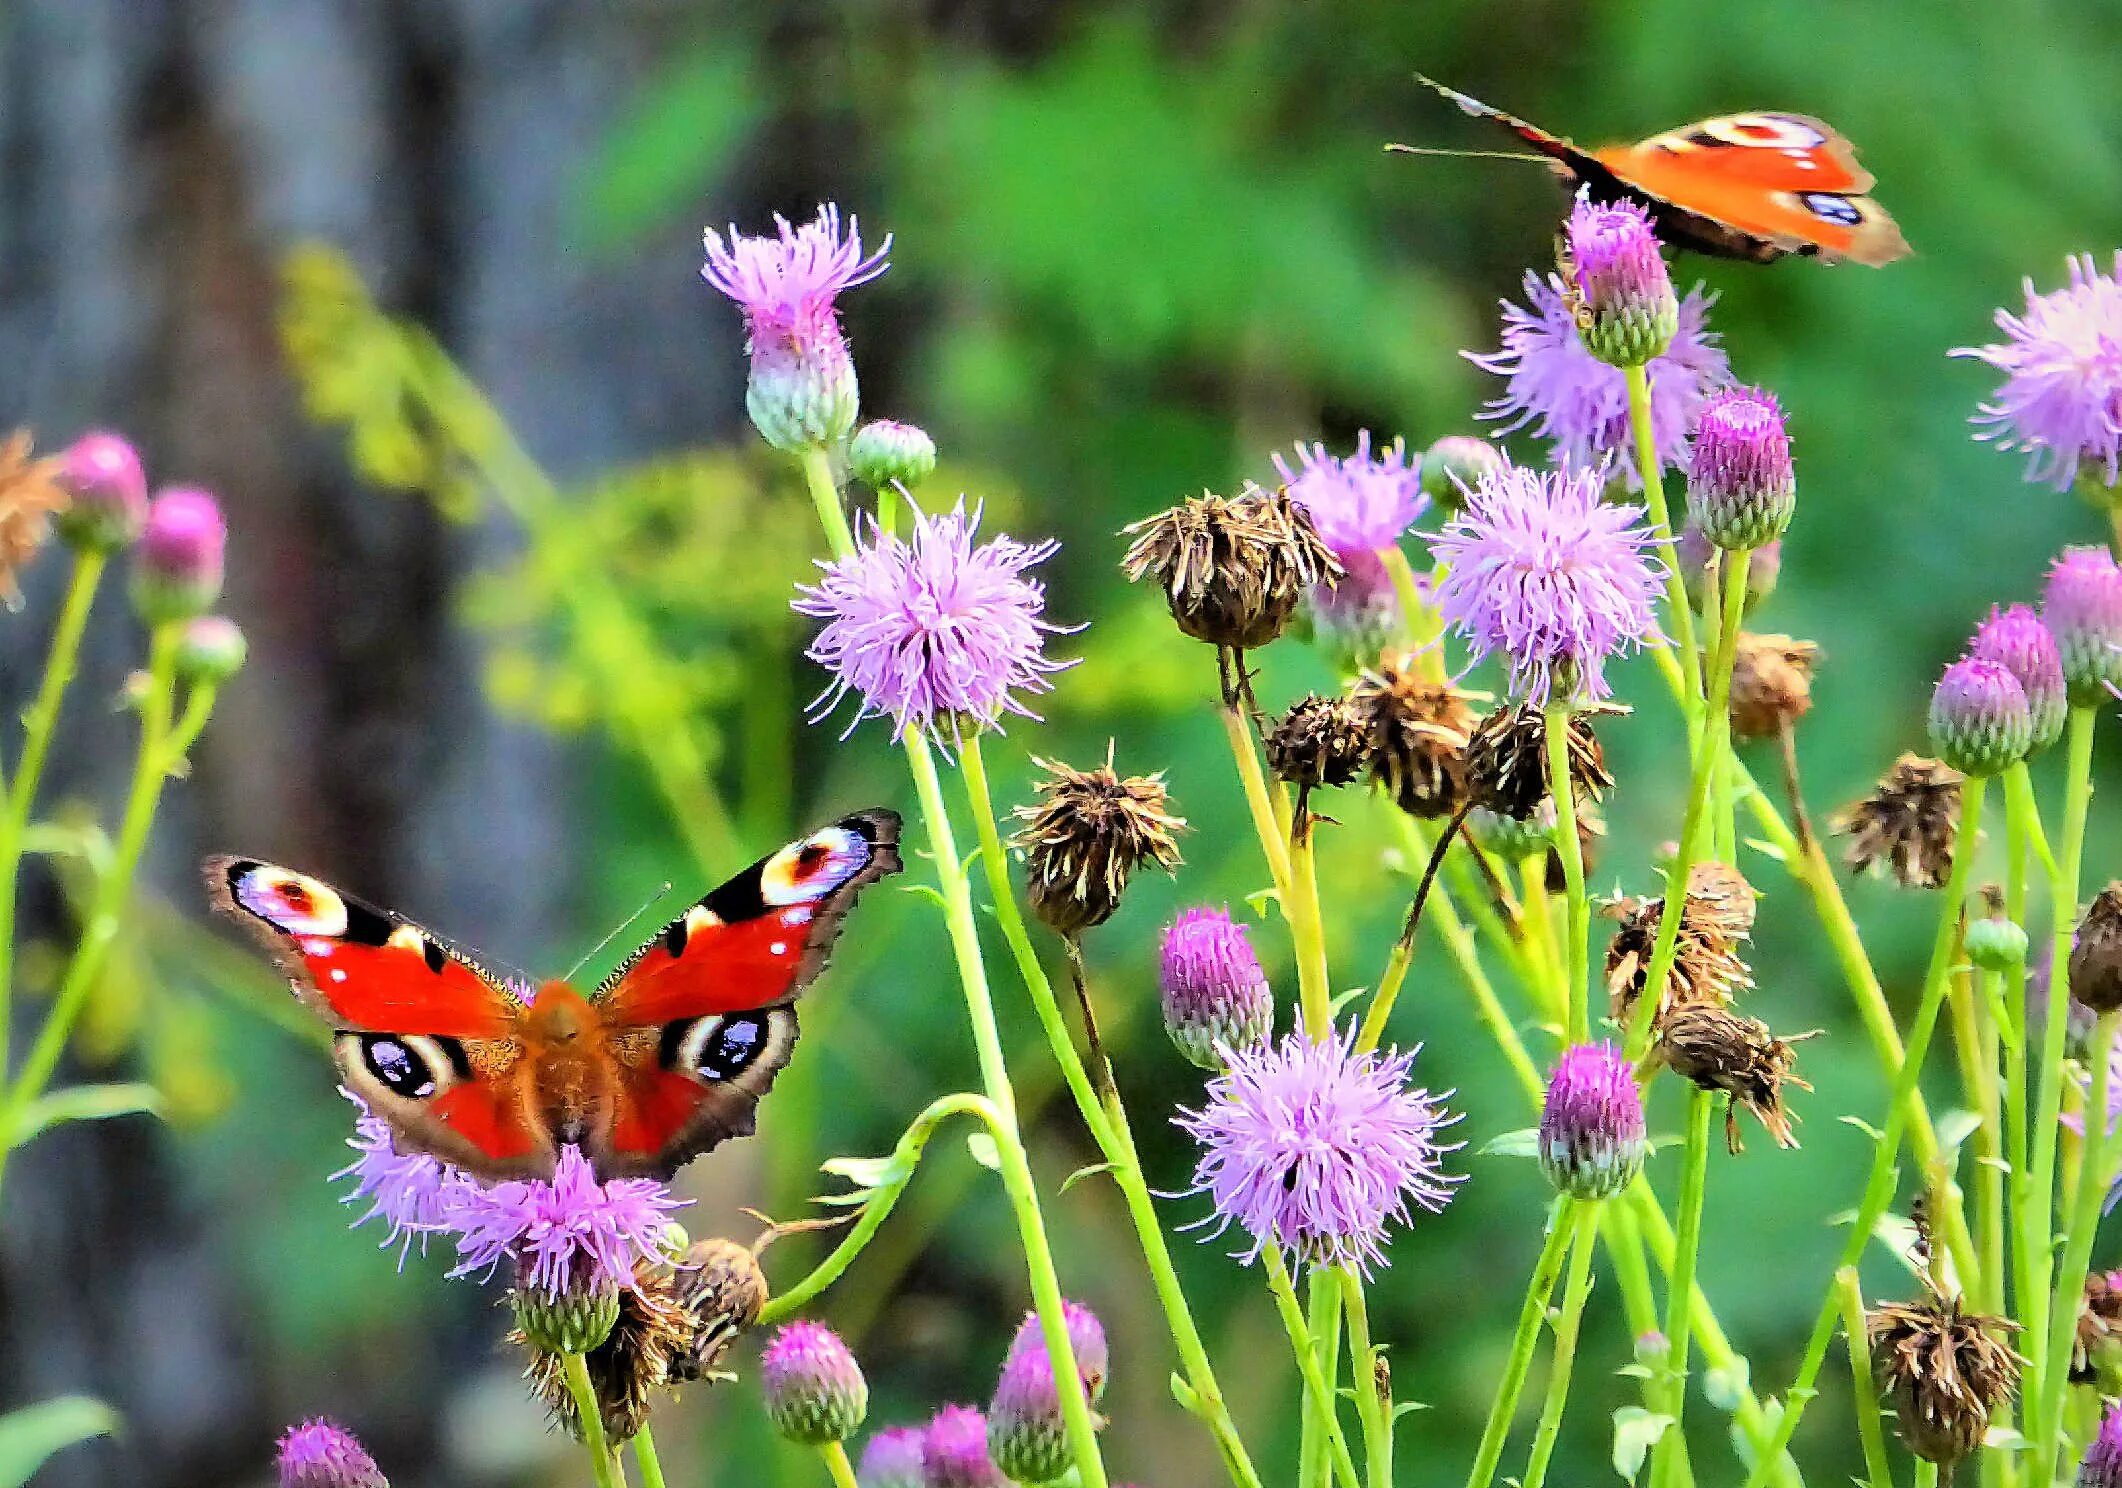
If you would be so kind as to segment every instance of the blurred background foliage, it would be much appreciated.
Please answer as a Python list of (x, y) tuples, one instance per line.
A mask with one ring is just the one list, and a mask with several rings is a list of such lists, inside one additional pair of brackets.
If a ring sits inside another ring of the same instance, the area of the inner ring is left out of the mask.
[[(1211, 660), (1117, 575), (1118, 527), (1186, 493), (1270, 475), (1269, 453), (1297, 438), (1461, 433), (1494, 388), (1459, 353), (1495, 345), (1495, 300), (1548, 258), (1562, 195), (1544, 173), (1497, 161), (1385, 158), (1384, 140), (1490, 149), (1500, 142), (1410, 81), (1416, 68), (1591, 143), (1749, 105), (1820, 113), (1856, 139), (1918, 255), (1885, 271), (1681, 262), (1719, 293), (1713, 319), (1741, 376), (1775, 388), (1793, 417), (1804, 498), (1762, 626), (1820, 639), (1827, 659), (1801, 745), (1815, 813), (1854, 796), (1919, 730), (1928, 682), (1990, 601), (2028, 597), (2059, 543), (2100, 540), (2097, 517), (1966, 438), (1987, 374), (1944, 353), (1983, 338), (2024, 274), (2054, 284), (2066, 252), (2113, 248), (2122, 126), (2106, 0), (1879, 3), (1150, 3), (607, 4), (588, 14), (386, 4), (355, 24), (329, 4), (200, 4), (147, 38), (74, 33), (60, 0), (0, 14), (10, 77), (58, 44), (164, 48), (188, 82), (139, 105), (157, 141), (235, 131), (259, 180), (294, 178), (300, 70), (267, 87), (246, 71), (337, 32), (402, 58), (384, 116), (420, 142), (403, 178), (311, 180), (326, 211), (106, 161), (96, 190), (173, 196), (191, 233), (240, 237), (250, 304), (207, 275), (167, 317), (198, 358), (254, 359), (266, 427), (301, 453), (305, 509), (276, 508), (275, 464), (177, 378), (145, 378), (89, 405), (34, 357), (0, 410), (56, 439), (108, 419), (227, 479), (260, 655), (215, 733), (244, 735), (243, 690), (270, 728), (209, 745), (193, 817), (171, 822), (166, 896), (113, 971), (78, 1057), (137, 1065), (167, 1090), (176, 1136), (130, 1139), (201, 1265), (127, 1290), (129, 1311), (194, 1280), (217, 1315), (144, 1330), (123, 1361), (7, 1330), (6, 1377), (139, 1403), (198, 1351), (220, 1356), (210, 1432), (151, 1412), (81, 1478), (171, 1485), (258, 1480), (271, 1429), (301, 1412), (343, 1414), (403, 1483), (556, 1481), (566, 1473), (496, 1350), (499, 1319), (434, 1256), (378, 1254), (326, 1188), (348, 1125), (315, 1044), (263, 970), (198, 924), (182, 865), (190, 842), (278, 850), (454, 934), (510, 926), (494, 955), (556, 972), (670, 883), (668, 907), (821, 815), (905, 792), (880, 731), (802, 722), (820, 680), (785, 604), (816, 543), (796, 479), (742, 428), (734, 315), (691, 277), (702, 219), (752, 228), (831, 198), (895, 241), (893, 272), (845, 302), (868, 413), (924, 423), (945, 454), (930, 492), (985, 500), (990, 528), (1061, 538), (1051, 604), (1082, 664), (992, 758), (1004, 801), (1023, 798), (1030, 752), (1164, 770), (1193, 827), (1178, 882), (1146, 881), (1088, 951), (1154, 1185), (1183, 1187), (1190, 1157), (1159, 1117), (1200, 1088), (1155, 1027), (1155, 930), (1183, 903), (1241, 900), (1262, 878), (1211, 718)], [(1406, 1481), (1452, 1482), (1469, 1455), (1537, 1240), (1543, 1188), (1531, 1165), (1472, 1151), (1528, 1118), (1432, 946), (1395, 1018), (1426, 1083), (1458, 1090), (1472, 1178), (1450, 1210), (1404, 1234), (1373, 1304), (1401, 1395), (1429, 1405), (1402, 1429)], [(863, 906), (754, 1140), (688, 1172), (698, 1230), (750, 1233), (739, 1205), (798, 1215), (827, 1154), (880, 1152), (929, 1095), (971, 1079), (971, 1051), (922, 901), (892, 894)], [(1837, 1115), (1876, 1112), (1882, 1091), (1799, 895), (1760, 860), (1759, 1007), (1778, 1027), (1830, 1030), (1805, 1048), (1804, 1149), (1715, 1161), (1703, 1279), (1764, 1392), (1786, 1380), (1869, 1147)], [(822, 1306), (870, 1367), (878, 1425), (983, 1394), (1023, 1298), (999, 1195), (959, 1144), (939, 1144), (886, 1234)], [(1104, 1310), (1116, 1339), (1109, 1463), (1149, 1488), (1213, 1481), (1209, 1446), (1164, 1394), (1169, 1358), (1111, 1193), (1088, 1181), (1051, 1206), (1066, 1285)], [(1181, 1257), (1243, 1430), (1269, 1463), (1292, 1450), (1294, 1386), (1255, 1281), (1209, 1243)], [(1650, 892), (1649, 853), (1679, 819), (1674, 721), (1645, 663), (1619, 673), (1638, 715), (1606, 730), (1620, 784), (1596, 886)], [(1338, 982), (1372, 978), (1403, 907), (1380, 803), (1347, 801), (1322, 860)], [(804, 1482), (815, 1464), (767, 1437), (749, 1383), (691, 1397), (660, 1430), (676, 1483)], [(4, 1235), (9, 1303), (28, 1294), (35, 1259), (169, 1244), (137, 1210), (69, 1207), (64, 1178), (28, 1165)], [(1602, 1482), (1628, 1345), (1604, 1287), (1560, 1480)], [(1047, 1187), (1088, 1159), (1022, 1006), (1004, 1003)], [(508, 128), (527, 132), (538, 208), (478, 264), (421, 245), (476, 242), (508, 181), (482, 178)], [(1892, 996), (1918, 974), (1921, 906), (1864, 884), (1851, 892)], [(526, 838), (462, 772), (509, 774), (520, 732), (561, 741), (516, 804), (551, 824)], [(1817, 1483), (1840, 1481), (1855, 1452), (1839, 1387), (1806, 1425), (1800, 1456)], [(375, 190), (419, 228), (381, 274), (351, 214)], [(1268, 700), (1333, 680), (1325, 658), (1286, 641), (1265, 657)], [(588, 331), (560, 352), (491, 333), (508, 293), (520, 323)], [(520, 53), (543, 67), (485, 116), (469, 103)], [(601, 333), (588, 302), (640, 288), (642, 312)], [(430, 731), (505, 740), (446, 768)], [(18, 198), (0, 242), (35, 243), (42, 202)], [(795, 1238), (773, 1252), (773, 1274), (791, 1279), (824, 1242)], [(1722, 1476), (1717, 1416), (1697, 1412), (1700, 1461)], [(0, 258), (0, 289), (50, 293), (29, 270)], [(385, 707), (403, 739), (376, 744), (359, 709)], [(566, 422), (573, 401), (613, 413), (587, 435)], [(1280, 935), (1263, 934), (1279, 986), (1291, 980)], [(2090, 872), (2117, 870), (2099, 822)]]

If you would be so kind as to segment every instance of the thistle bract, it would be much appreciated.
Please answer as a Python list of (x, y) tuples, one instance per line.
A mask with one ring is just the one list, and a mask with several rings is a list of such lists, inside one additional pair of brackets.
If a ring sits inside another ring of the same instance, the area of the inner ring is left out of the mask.
[(1616, 367), (1640, 367), (1665, 351), (1679, 330), (1679, 303), (1646, 210), (1633, 201), (1595, 202), (1587, 189), (1580, 194), (1565, 227), (1568, 266), (1585, 315), (1579, 324), (1585, 346), (1600, 360)]
[(1543, 1171), (1559, 1191), (1579, 1199), (1607, 1199), (1624, 1190), (1640, 1171), (1647, 1149), (1647, 1127), (1633, 1066), (1616, 1047), (1604, 1043), (1575, 1045), (1564, 1053), (1549, 1082), (1538, 1132), (1538, 1156)]
[(2046, 748), (2060, 739), (2068, 719), (2068, 690), (2060, 651), (2055, 638), (2031, 606), (2016, 604), (2006, 608), (1992, 607), (1990, 614), (1978, 628), (1969, 647), (1968, 655), (2003, 666), (2019, 683), (2029, 706), (2034, 753)]
[(862, 1371), (844, 1342), (830, 1328), (800, 1319), (783, 1326), (768, 1343), (760, 1358), (760, 1379), (768, 1415), (776, 1430), (787, 1439), (810, 1446), (843, 1441), (859, 1429), (867, 1413), (868, 1387)]
[(863, 426), (851, 440), (848, 453), (849, 468), (854, 477), (878, 491), (894, 485), (913, 490), (932, 474), (937, 462), (937, 450), (931, 437), (919, 427), (898, 421), (878, 420)]
[(1714, 545), (1727, 551), (1754, 550), (1781, 537), (1795, 512), (1796, 484), (1783, 413), (1773, 396), (1747, 387), (1717, 393), (1704, 404), (1695, 432), (1688, 483), (1689, 515)]
[(2095, 706), (2122, 683), (2122, 573), (2107, 548), (2069, 547), (2051, 565), (2042, 596), (2040, 616), (2056, 642), (2071, 704), (2078, 706)]
[(1933, 693), (1929, 716), (1929, 736), (1942, 761), (1969, 776), (1992, 776), (2025, 758), (2033, 744), (2032, 718), (2023, 689), (2009, 671), (1994, 663), (1964, 656), (1947, 667)]
[(79, 437), (62, 458), (57, 478), (69, 497), (68, 506), (54, 516), (54, 524), (63, 539), (78, 549), (108, 551), (128, 545), (139, 536), (145, 524), (149, 505), (145, 475), (138, 455), (132, 444), (117, 434), (99, 431)]

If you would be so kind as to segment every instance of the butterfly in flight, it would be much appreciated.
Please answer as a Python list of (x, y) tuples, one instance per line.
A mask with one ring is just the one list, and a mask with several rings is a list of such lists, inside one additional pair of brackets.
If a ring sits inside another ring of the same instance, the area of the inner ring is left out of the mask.
[(699, 900), (587, 995), (560, 980), (521, 993), (421, 927), (290, 869), (246, 857), (215, 856), (203, 863), (211, 903), (262, 941), (298, 998), (332, 1030), (334, 1055), (347, 1087), (392, 1127), (400, 1150), (427, 1152), (491, 1179), (550, 1175), (562, 1144), (578, 1144), (600, 1177), (669, 1176), (690, 1158), (754, 1129), (756, 1104), (789, 1059), (798, 1030), (793, 1000), (823, 967), (851, 904), (865, 886), (900, 870), (898, 814), (874, 808), (848, 816), (767, 856)]
[[(1594, 200), (1632, 200), (1647, 209), (1666, 241), (1712, 255), (1765, 263), (1790, 254), (1882, 266), (1911, 252), (1896, 223), (1867, 193), (1875, 178), (1858, 164), (1853, 146), (1830, 126), (1812, 117), (1782, 112), (1747, 112), (1707, 119), (1633, 144), (1590, 150), (1419, 74), (1417, 79), (1472, 115), (1498, 123), (1546, 157), (1564, 177), (1589, 189)], [(1404, 153), (1449, 153), (1391, 144), (1388, 149)]]

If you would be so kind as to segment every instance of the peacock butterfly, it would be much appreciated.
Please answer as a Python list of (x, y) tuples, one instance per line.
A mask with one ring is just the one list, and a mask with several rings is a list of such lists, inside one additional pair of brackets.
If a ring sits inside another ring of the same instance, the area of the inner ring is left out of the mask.
[(348, 1087), (391, 1125), (403, 1150), (425, 1151), (489, 1178), (549, 1175), (562, 1144), (578, 1144), (601, 1177), (668, 1176), (693, 1156), (754, 1129), (756, 1104), (790, 1056), (797, 1032), (794, 998), (822, 969), (850, 906), (863, 887), (900, 870), (900, 816), (881, 807), (847, 816), (758, 861), (676, 918), (586, 997), (562, 980), (519, 992), (423, 928), (287, 868), (245, 857), (213, 856), (203, 864), (211, 903), (261, 939), (300, 1000), (332, 1028), (335, 1059)]
[[(1867, 193), (1875, 178), (1859, 166), (1854, 149), (1842, 135), (1820, 120), (1786, 112), (1746, 112), (1708, 119), (1628, 145), (1589, 150), (1417, 73), (1417, 79), (1472, 115), (1497, 122), (1550, 159), (1561, 174), (1602, 200), (1631, 199), (1648, 210), (1667, 241), (1713, 255), (1765, 263), (1790, 254), (1882, 266), (1911, 252), (1896, 223)], [(1406, 153), (1429, 153), (1394, 144), (1389, 149)]]

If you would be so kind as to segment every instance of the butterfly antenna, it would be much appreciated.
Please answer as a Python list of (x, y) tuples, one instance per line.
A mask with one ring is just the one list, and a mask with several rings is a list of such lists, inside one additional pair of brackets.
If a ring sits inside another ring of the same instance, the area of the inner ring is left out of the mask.
[(571, 982), (584, 966), (602, 952), (618, 937), (672, 891), (673, 883), (667, 880), (634, 911), (625, 918), (571, 966), (562, 979)]
[(1486, 150), (1420, 147), (1397, 143), (1388, 143), (1383, 147), (1387, 152), (1407, 155), (1451, 158), (1494, 159), (1526, 162), (1547, 165), (1551, 164), (1550, 157), (1538, 153)]

